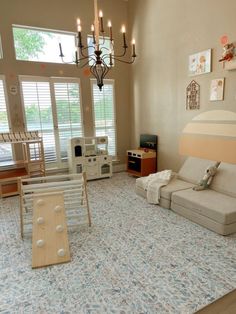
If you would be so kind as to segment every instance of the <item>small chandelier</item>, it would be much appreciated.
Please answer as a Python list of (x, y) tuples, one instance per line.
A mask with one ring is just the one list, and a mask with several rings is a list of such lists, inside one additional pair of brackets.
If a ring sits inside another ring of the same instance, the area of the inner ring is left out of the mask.
[[(74, 63), (77, 67), (81, 61), (81, 68), (90, 65), (90, 71), (97, 81), (97, 84), (101, 92), (103, 85), (103, 81), (105, 77), (111, 68), (114, 64), (114, 60), (128, 64), (132, 64), (135, 60), (136, 56), (135, 47), (135, 39), (132, 40), (132, 53), (130, 61), (122, 59), (126, 54), (128, 47), (126, 40), (126, 30), (123, 24), (121, 31), (123, 35), (123, 51), (121, 54), (117, 55), (114, 54), (114, 43), (112, 31), (112, 25), (110, 20), (108, 22), (110, 49), (105, 46), (105, 33), (103, 25), (103, 15), (102, 11), (98, 11), (97, 0), (94, 0), (94, 16), (95, 14), (94, 22), (91, 26), (92, 38), (92, 46), (84, 46), (82, 42), (82, 30), (81, 23), (79, 17), (77, 20), (77, 31), (78, 31), (75, 55), (75, 60), (69, 63)], [(61, 43), (59, 43), (60, 55), (61, 59), (63, 63), (68, 63), (63, 60), (65, 56), (64, 56)], [(93, 49), (93, 53), (90, 54), (88, 53), (89, 49)]]

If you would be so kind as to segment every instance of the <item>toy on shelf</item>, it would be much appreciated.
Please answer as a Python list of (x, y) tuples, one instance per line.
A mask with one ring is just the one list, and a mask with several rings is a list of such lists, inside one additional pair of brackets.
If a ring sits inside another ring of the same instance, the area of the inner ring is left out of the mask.
[(62, 192), (50, 192), (52, 193), (34, 194), (33, 197), (33, 221), (32, 244), (32, 268), (41, 267), (70, 261), (70, 255), (65, 212), (64, 201), (64, 196)]
[(220, 60), (218, 61), (220, 62), (225, 61), (229, 61), (233, 59), (235, 55), (235, 47), (233, 43), (228, 43), (224, 45), (223, 50), (222, 56)]
[(227, 70), (235, 70), (236, 68), (236, 46), (235, 42), (233, 42), (229, 43), (228, 36), (224, 35), (225, 36), (222, 36), (220, 40), (222, 45), (223, 45), (223, 51), (221, 59), (220, 58), (219, 62), (223, 62), (224, 68)]

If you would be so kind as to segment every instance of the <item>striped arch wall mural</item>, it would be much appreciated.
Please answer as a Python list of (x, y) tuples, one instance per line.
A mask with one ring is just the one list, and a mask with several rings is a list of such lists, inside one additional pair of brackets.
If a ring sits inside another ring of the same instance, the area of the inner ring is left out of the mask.
[(232, 163), (236, 163), (236, 114), (235, 112), (220, 110), (214, 110), (202, 113), (194, 118), (191, 122), (187, 124), (182, 133), (180, 140), (179, 151), (181, 155), (192, 156), (212, 160)]

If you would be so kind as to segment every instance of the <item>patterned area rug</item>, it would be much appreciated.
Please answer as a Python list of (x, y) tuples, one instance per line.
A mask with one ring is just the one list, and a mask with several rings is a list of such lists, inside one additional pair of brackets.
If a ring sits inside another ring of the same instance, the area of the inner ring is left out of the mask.
[(149, 313), (192, 313), (230, 291), (236, 288), (236, 236), (223, 237), (193, 223), (169, 210), (163, 209), (154, 205), (150, 205), (142, 198), (136, 195), (134, 191), (135, 179), (125, 173), (115, 174), (111, 179), (92, 181), (88, 183), (89, 197), (93, 220), (93, 225), (92, 229), (83, 228), (78, 232), (70, 233), (69, 238), (72, 257), (72, 262), (34, 270), (31, 269), (31, 243), (29, 239), (22, 241), (19, 236), (19, 198), (15, 197), (0, 200), (0, 313)]

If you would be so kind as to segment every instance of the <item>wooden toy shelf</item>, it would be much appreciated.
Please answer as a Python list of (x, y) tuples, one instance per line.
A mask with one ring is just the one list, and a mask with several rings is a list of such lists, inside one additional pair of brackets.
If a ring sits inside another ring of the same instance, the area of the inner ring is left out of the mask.
[(33, 131), (31, 132), (22, 132), (4, 133), (0, 133), (0, 145), (9, 144), (21, 144), (23, 151), (23, 160), (14, 161), (8, 164), (4, 163), (0, 163), (0, 197), (5, 197), (19, 194), (19, 178), (23, 178), (39, 176), (45, 175), (45, 169), (44, 154), (42, 138), (39, 136), (38, 131)]

